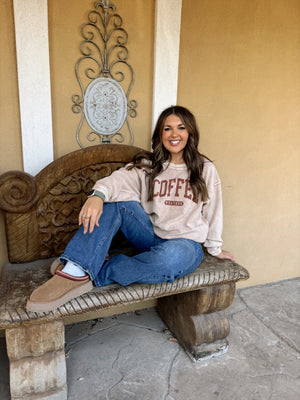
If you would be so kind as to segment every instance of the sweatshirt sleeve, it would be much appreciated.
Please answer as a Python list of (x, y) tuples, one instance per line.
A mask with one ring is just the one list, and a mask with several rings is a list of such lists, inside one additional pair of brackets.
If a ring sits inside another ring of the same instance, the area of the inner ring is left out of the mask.
[(203, 205), (202, 214), (208, 223), (209, 227), (207, 237), (204, 245), (207, 249), (208, 253), (214, 256), (216, 256), (220, 254), (222, 250), (221, 248), (222, 244), (223, 216), (222, 194), (221, 183), (219, 176), (215, 167), (212, 163), (207, 163), (204, 173), (204, 177), (207, 186), (209, 198)]
[(128, 170), (126, 166), (115, 171), (111, 175), (97, 181), (92, 189), (102, 192), (105, 196), (105, 202), (128, 201), (135, 201), (140, 202), (141, 198), (141, 178), (144, 173), (143, 169), (132, 168), (134, 169)]

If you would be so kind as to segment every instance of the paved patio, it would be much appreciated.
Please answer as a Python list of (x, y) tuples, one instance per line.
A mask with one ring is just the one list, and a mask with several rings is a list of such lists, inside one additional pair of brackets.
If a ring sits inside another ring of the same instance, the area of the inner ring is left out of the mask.
[[(295, 400), (300, 398), (300, 278), (238, 290), (232, 305), (227, 311), (231, 325), (231, 332), (229, 337), (230, 347), (225, 355), (196, 363), (192, 362), (166, 328), (154, 309), (149, 309), (66, 326), (66, 345), (69, 400), (211, 400)], [(8, 363), (5, 347), (5, 341), (3, 336), (0, 340), (0, 400), (9, 400)]]

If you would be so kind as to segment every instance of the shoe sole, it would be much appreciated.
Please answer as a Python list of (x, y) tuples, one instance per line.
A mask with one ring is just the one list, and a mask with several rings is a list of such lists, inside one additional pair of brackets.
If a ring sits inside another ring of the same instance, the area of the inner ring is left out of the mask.
[(89, 281), (82, 285), (70, 291), (58, 299), (54, 301), (47, 303), (36, 303), (29, 300), (27, 301), (26, 310), (32, 312), (49, 312), (75, 298), (79, 296), (92, 290), (93, 289), (93, 285), (91, 281), (89, 279)]

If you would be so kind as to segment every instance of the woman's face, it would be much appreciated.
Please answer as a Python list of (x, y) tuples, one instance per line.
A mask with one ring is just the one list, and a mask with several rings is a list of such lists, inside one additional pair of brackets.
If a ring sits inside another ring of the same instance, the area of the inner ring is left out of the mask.
[(176, 164), (180, 164), (184, 163), (183, 155), (184, 149), (186, 145), (188, 140), (189, 134), (185, 126), (179, 117), (174, 114), (172, 114), (166, 118), (164, 124), (162, 134), (162, 141), (163, 145), (170, 154), (171, 158), (171, 162)]

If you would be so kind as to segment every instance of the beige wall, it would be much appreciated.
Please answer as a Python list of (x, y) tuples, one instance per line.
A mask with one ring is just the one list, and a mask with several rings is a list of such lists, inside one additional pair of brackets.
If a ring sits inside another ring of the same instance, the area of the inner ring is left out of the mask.
[[(75, 63), (82, 56), (79, 49), (82, 38), (80, 29), (82, 25), (88, 21), (88, 12), (94, 9), (93, 2), (78, 0), (73, 0), (70, 8), (70, 0), (48, 0), (51, 79), (52, 85), (54, 146), (55, 158), (78, 148), (76, 137), (76, 132), (80, 117), (71, 111), (72, 103), (71, 99), (73, 94), (80, 94), (80, 88), (74, 73)], [(153, 55), (154, 20), (154, 0), (118, 0), (114, 2), (117, 7), (117, 11), (123, 19), (123, 26), (129, 37), (127, 47), (129, 51), (128, 61), (134, 69), (135, 81), (129, 98), (138, 100), (137, 119), (129, 118), (134, 134), (134, 145), (150, 149), (152, 107)]]
[[(1, 89), (0, 104), (0, 174), (10, 170), (22, 170), (22, 156), (18, 94), (17, 74), (14, 30), (13, 3), (9, 0), (2, 0), (0, 3), (0, 47), (1, 51), (0, 72), (0, 85)], [(5, 239), (4, 220), (2, 213), (0, 211), (0, 266), (7, 258), (6, 243)]]
[(183, 0), (178, 102), (191, 108), (197, 116), (201, 131), (201, 151), (215, 161), (223, 182), (224, 202), (224, 247), (233, 252), (239, 262), (250, 270), (251, 278), (245, 285), (252, 285), (291, 277), (299, 275), (300, 262), (299, 255), (299, 199), (299, 186), (300, 74), (300, 2), (296, 0), (256, 0), (252, 1), (244, 0), (203, 0), (199, 1)]
[[(183, 0), (179, 73), (178, 103), (187, 106), (196, 114), (201, 130), (201, 151), (214, 160), (223, 182), (224, 202), (224, 247), (234, 253), (238, 261), (249, 269), (252, 278), (241, 285), (246, 286), (293, 277), (299, 275), (299, 169), (300, 89), (299, 74), (300, 68), (299, 45), (300, 29), (299, 24), (300, 0), (227, 0)], [(48, 0), (51, 82), (53, 113), (54, 149), (55, 158), (79, 148), (74, 135), (80, 118), (71, 112), (71, 96), (79, 91), (74, 72), (74, 66), (79, 56), (80, 28), (87, 19), (87, 13), (93, 6), (93, 1), (72, 0), (70, 7), (70, 0)], [(150, 142), (153, 65), (154, 0), (114, 0), (129, 35), (129, 60), (136, 74), (131, 98), (138, 100), (138, 116), (132, 123), (135, 145), (149, 148)], [(0, 4), (1, 55), (0, 72), (1, 94), (0, 144), (1, 148), (0, 173), (13, 169), (22, 169), (22, 157), (17, 88), (17, 80), (12, 0), (2, 0)], [(0, 214), (0, 264), (7, 259), (5, 245), (3, 216)]]

